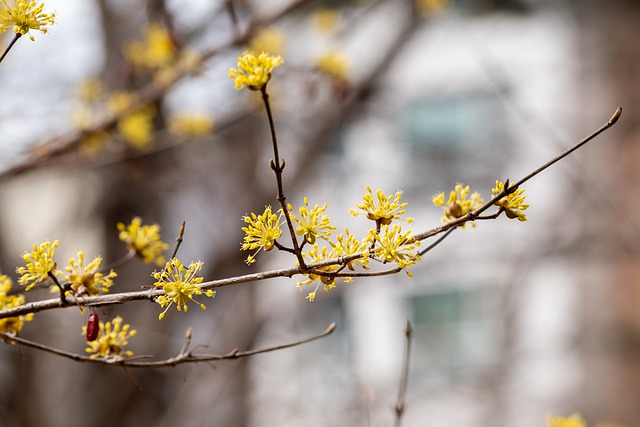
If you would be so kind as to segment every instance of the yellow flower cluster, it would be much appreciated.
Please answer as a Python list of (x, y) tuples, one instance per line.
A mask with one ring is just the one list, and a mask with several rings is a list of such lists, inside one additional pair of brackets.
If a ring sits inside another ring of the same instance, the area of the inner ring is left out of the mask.
[[(165, 315), (165, 314), (174, 302), (178, 311), (184, 309), (185, 313), (188, 309), (187, 302), (192, 301), (199, 305), (201, 309), (206, 310), (205, 305), (194, 300), (193, 296), (203, 294), (202, 289), (198, 285), (203, 282), (203, 278), (197, 276), (197, 272), (201, 270), (203, 266), (202, 261), (193, 262), (186, 268), (176, 257), (167, 262), (164, 269), (153, 273), (152, 275), (155, 280), (154, 286), (163, 288), (165, 295), (158, 297), (157, 302), (165, 309), (159, 316), (160, 321)], [(214, 297), (216, 292), (208, 290), (204, 293), (208, 297)]]
[[(88, 343), (89, 347), (84, 351), (91, 354), (90, 358), (94, 359), (101, 358), (116, 360), (121, 359), (123, 355), (129, 357), (133, 355), (133, 351), (123, 351), (123, 348), (128, 345), (128, 340), (136, 334), (136, 330), (130, 328), (129, 324), (123, 324), (123, 318), (118, 316), (110, 322), (99, 322), (99, 335), (95, 340)], [(82, 334), (86, 336), (87, 329), (84, 325)]]
[[(19, 294), (9, 295), (12, 285), (12, 281), (7, 275), (0, 275), (0, 310), (3, 310), (20, 306), (25, 303), (25, 299), (23, 295)], [(0, 332), (14, 334), (18, 334), (22, 329), (25, 322), (30, 322), (35, 314), (31, 313), (26, 315), (0, 319)]]
[[(444, 193), (440, 193), (434, 196), (432, 200), (435, 205), (443, 208), (445, 213), (441, 220), (444, 223), (448, 222), (455, 219), (460, 218), (472, 211), (482, 206), (483, 200), (479, 193), (473, 192), (468, 200), (467, 197), (470, 190), (469, 186), (458, 183), (450, 194), (448, 199), (445, 203), (445, 197)], [(475, 227), (475, 223), (470, 223), (471, 227)], [(465, 223), (460, 226), (465, 227), (467, 223)]]
[[(303, 257), (310, 263), (319, 263), (342, 256), (359, 255), (357, 259), (347, 263), (347, 268), (352, 271), (355, 270), (355, 264), (368, 270), (369, 254), (366, 243), (357, 239), (346, 228), (345, 231), (337, 236), (337, 243), (328, 242), (332, 248), (330, 253), (327, 246), (319, 247), (318, 243), (314, 244), (311, 250), (303, 253)], [(322, 283), (325, 293), (336, 286), (336, 277), (331, 275), (342, 271), (341, 267), (337, 265), (330, 265), (314, 269), (312, 272), (303, 274), (308, 278), (306, 280), (297, 282), (296, 286), (301, 290), (303, 286), (317, 282), (314, 290), (307, 294), (308, 301), (314, 301), (316, 297), (319, 287)], [(351, 282), (352, 278), (347, 276), (341, 277), (345, 283)]]
[[(295, 213), (291, 212), (291, 217), (298, 225), (295, 230), (296, 234), (303, 236), (306, 242), (313, 245), (318, 237), (319, 238), (327, 240), (331, 234), (337, 227), (331, 225), (329, 217), (323, 213), (328, 209), (326, 203), (321, 207), (316, 204), (313, 208), (309, 209), (307, 196), (303, 198), (304, 205), (299, 208), (299, 217)], [(289, 205), (289, 210), (293, 212), (293, 207)]]
[(11, 27), (16, 34), (22, 35), (29, 34), (30, 38), (33, 42), (34, 38), (29, 30), (36, 30), (46, 34), (49, 28), (46, 28), (55, 22), (55, 13), (45, 13), (43, 10), (44, 4), (38, 4), (34, 1), (30, 0), (0, 0), (0, 33), (4, 32)]
[(271, 73), (273, 69), (283, 64), (284, 60), (280, 56), (274, 55), (264, 52), (256, 56), (253, 52), (246, 51), (237, 60), (237, 64), (238, 68), (229, 69), (228, 75), (235, 83), (235, 89), (242, 89), (245, 85), (248, 89), (256, 91), (260, 90), (267, 84), (271, 77)]
[[(495, 202), (495, 205), (503, 209), (508, 218), (512, 219), (516, 218), (520, 221), (526, 221), (526, 216), (522, 211), (526, 210), (530, 205), (524, 203), (525, 200), (524, 189), (517, 189), (506, 196)], [(496, 184), (492, 192), (495, 197), (504, 190), (504, 183), (496, 180)]]
[(78, 252), (76, 261), (73, 257), (69, 261), (69, 266), (65, 268), (66, 273), (65, 278), (71, 287), (69, 292), (75, 296), (90, 296), (97, 295), (101, 292), (108, 292), (113, 283), (112, 279), (118, 275), (112, 269), (106, 276), (98, 270), (102, 262), (102, 257), (97, 257), (86, 266), (84, 264), (84, 252)]
[(165, 262), (163, 254), (170, 246), (160, 239), (160, 228), (158, 224), (148, 225), (142, 225), (142, 219), (138, 217), (134, 217), (129, 225), (122, 223), (118, 223), (117, 227), (120, 232), (119, 239), (126, 243), (130, 251), (132, 251), (146, 263), (154, 263), (159, 266)]
[[(349, 209), (349, 213), (354, 217), (362, 214), (366, 214), (367, 218), (376, 222), (376, 225), (389, 225), (395, 219), (399, 220), (406, 211), (407, 203), (400, 203), (400, 199), (402, 195), (402, 191), (398, 191), (393, 195), (386, 196), (378, 187), (374, 198), (371, 188), (367, 185), (366, 192), (363, 197), (364, 203), (355, 205), (363, 212), (359, 212), (354, 209)], [(412, 217), (405, 220), (409, 223), (413, 222)]]
[(420, 241), (414, 241), (411, 235), (411, 231), (402, 232), (401, 226), (397, 224), (391, 225), (383, 225), (380, 231), (370, 229), (367, 241), (375, 245), (374, 252), (377, 257), (385, 263), (390, 262), (396, 263), (399, 268), (405, 270), (408, 276), (413, 276), (406, 268), (420, 260), (420, 256), (415, 252), (420, 245)]
[(58, 239), (52, 243), (50, 241), (46, 241), (39, 245), (33, 244), (33, 251), (24, 253), (22, 257), (26, 264), (25, 266), (19, 267), (15, 271), (22, 276), (18, 280), (19, 284), (26, 286), (25, 291), (29, 291), (37, 284), (46, 281), (49, 277), (49, 273), (55, 271), (56, 265), (53, 259), (55, 251), (59, 244)]
[(252, 214), (243, 216), (242, 220), (249, 225), (241, 228), (245, 232), (244, 241), (242, 244), (242, 250), (256, 250), (256, 252), (246, 258), (246, 264), (251, 264), (255, 262), (255, 257), (260, 250), (270, 251), (275, 245), (275, 241), (282, 236), (281, 224), (281, 215), (272, 212), (271, 206), (266, 206), (264, 212), (260, 215)]

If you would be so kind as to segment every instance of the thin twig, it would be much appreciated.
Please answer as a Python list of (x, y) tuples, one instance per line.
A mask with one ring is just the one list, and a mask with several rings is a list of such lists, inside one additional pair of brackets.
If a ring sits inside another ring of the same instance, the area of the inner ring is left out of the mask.
[(21, 33), (15, 33), (15, 34), (11, 41), (3, 53), (1, 57), (0, 55), (0, 63), (2, 62), (7, 55), (11, 49), (22, 35)]
[(176, 244), (172, 253), (171, 258), (172, 259), (176, 257), (178, 251), (180, 246), (183, 241), (184, 232), (185, 232), (186, 221), (183, 221), (178, 233), (178, 237), (176, 239)]
[(472, 221), (478, 218), (479, 215), (488, 209), (498, 201), (507, 195), (508, 191), (512, 191), (521, 185), (570, 154), (592, 140), (599, 135), (614, 125), (618, 120), (622, 112), (622, 108), (618, 107), (607, 123), (605, 124), (585, 138), (521, 179), (495, 196), (479, 208), (462, 217), (423, 233), (420, 233), (414, 236), (414, 240), (422, 240), (445, 232), (451, 228), (456, 227), (468, 221)]
[(395, 427), (400, 427), (402, 417), (406, 408), (406, 404), (405, 402), (408, 383), (411, 347), (413, 335), (413, 329), (409, 320), (407, 320), (405, 328), (405, 335), (406, 339), (405, 354), (396, 403), (394, 408), (396, 417), (395, 420)]
[(260, 90), (268, 119), (273, 147), (274, 157), (270, 164), (271, 168), (276, 176), (277, 186), (277, 199), (279, 202), (286, 221), (290, 236), (292, 241), (294, 253), (300, 266), (305, 266), (305, 264), (300, 247), (294, 229), (284, 193), (282, 175), (285, 165), (285, 160), (280, 161), (276, 131), (267, 91), (267, 84), (264, 84)]
[(238, 359), (264, 353), (281, 350), (298, 346), (323, 338), (333, 333), (335, 329), (335, 322), (328, 326), (324, 332), (295, 342), (257, 349), (244, 351), (239, 351), (235, 349), (225, 354), (220, 355), (212, 354), (191, 354), (191, 352), (182, 350), (177, 356), (168, 359), (155, 361), (139, 361), (125, 358), (93, 359), (90, 357), (62, 350), (5, 333), (0, 332), (0, 337), (8, 343), (18, 343), (24, 346), (36, 349), (79, 362), (84, 362), (103, 365), (118, 366), (133, 368), (160, 368), (173, 367), (184, 364), (192, 363)]

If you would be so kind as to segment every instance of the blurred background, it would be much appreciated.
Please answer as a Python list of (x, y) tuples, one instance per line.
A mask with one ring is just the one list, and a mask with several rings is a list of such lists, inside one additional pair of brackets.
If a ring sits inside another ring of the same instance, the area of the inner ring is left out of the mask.
[[(246, 266), (241, 250), (243, 215), (277, 203), (267, 122), (256, 92), (236, 91), (226, 73), (243, 49), (266, 49), (285, 57), (269, 85), (282, 156), (286, 161), (284, 184), (288, 202), (299, 207), (306, 195), (311, 205), (327, 203), (333, 224), (364, 234), (369, 224), (348, 215), (368, 186), (390, 193), (403, 189), (416, 234), (439, 225), (442, 211), (431, 203), (432, 196), (463, 181), (488, 199), (496, 179), (515, 181), (604, 124), (619, 105), (625, 109), (618, 125), (527, 184), (527, 223), (502, 218), (459, 230), (406, 274), (355, 280), (309, 301), (294, 285), (299, 278), (269, 280), (220, 289), (206, 311), (170, 312), (158, 322), (159, 306), (140, 301), (106, 308), (102, 319), (120, 315), (139, 332), (129, 343), (135, 354), (167, 358), (180, 351), (187, 328), (193, 328), (193, 344), (207, 344), (206, 353), (223, 353), (294, 341), (323, 331), (332, 321), (338, 325), (334, 335), (307, 345), (235, 361), (155, 370), (132, 370), (142, 389), (121, 369), (80, 364), (17, 346), (0, 345), (0, 424), (4, 426), (392, 426), (403, 358), (405, 321), (411, 320), (415, 334), (403, 426), (543, 427), (547, 415), (580, 412), (591, 426), (604, 420), (627, 426), (640, 426), (640, 227), (638, 117), (640, 62), (640, 4), (630, 0), (442, 0), (278, 1), (154, 0), (47, 0), (45, 10), (56, 12), (57, 21), (47, 34), (19, 40), (0, 68), (0, 255), (0, 272), (13, 276), (21, 254), (38, 241), (60, 239), (57, 259), (64, 260), (81, 250), (111, 262), (127, 253), (115, 226), (136, 216), (161, 225), (163, 239), (172, 244), (183, 219), (188, 224), (179, 257), (184, 261), (203, 259), (205, 281), (293, 265), (290, 257), (272, 252), (259, 254), (257, 264)], [(38, 313), (21, 336), (80, 354), (86, 346), (80, 330), (87, 317), (70, 308)], [(109, 113), (106, 100), (123, 90), (146, 97), (149, 106), (132, 136), (121, 123), (111, 122), (96, 132)], [(113, 292), (133, 291), (150, 284), (154, 267), (134, 261), (119, 269)], [(202, 64), (176, 76), (171, 67), (187, 62), (191, 51), (205, 56)], [(179, 115), (199, 119), (200, 126), (174, 126)], [(51, 298), (46, 289), (27, 293), (27, 301)]]

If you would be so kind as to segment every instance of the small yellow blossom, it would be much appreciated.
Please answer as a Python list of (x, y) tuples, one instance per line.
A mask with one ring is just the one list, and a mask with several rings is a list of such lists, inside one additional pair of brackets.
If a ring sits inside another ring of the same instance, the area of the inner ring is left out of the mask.
[(27, 266), (19, 267), (15, 271), (22, 276), (18, 281), (21, 285), (27, 285), (25, 291), (29, 291), (38, 283), (45, 281), (49, 278), (49, 273), (56, 269), (56, 264), (53, 260), (55, 250), (59, 244), (58, 239), (52, 243), (47, 241), (39, 245), (34, 244), (32, 252), (25, 252), (22, 257)]
[(330, 33), (335, 31), (339, 25), (341, 20), (341, 14), (337, 10), (328, 8), (318, 8), (311, 16), (311, 23), (314, 28), (319, 31), (325, 33)]
[(271, 77), (271, 73), (273, 69), (281, 65), (285, 61), (279, 56), (275, 56), (265, 52), (262, 53), (257, 56), (253, 53), (248, 51), (242, 54), (237, 60), (238, 69), (230, 68), (227, 75), (234, 80), (236, 89), (241, 89), (245, 86), (254, 91), (260, 90), (267, 84)]
[[(450, 194), (448, 199), (445, 203), (444, 193), (439, 193), (432, 198), (434, 205), (444, 208), (445, 213), (441, 220), (444, 223), (462, 217), (472, 211), (482, 206), (483, 200), (479, 193), (475, 192), (467, 199), (470, 190), (469, 186), (458, 183)], [(470, 223), (471, 227), (475, 227), (475, 223)], [(465, 227), (466, 223), (461, 225), (461, 227)]]
[(153, 120), (156, 114), (155, 107), (148, 106), (127, 114), (118, 121), (117, 128), (123, 139), (132, 146), (139, 150), (143, 150), (148, 149), (153, 140), (154, 130)]
[(76, 261), (73, 257), (69, 261), (69, 266), (64, 268), (67, 273), (64, 277), (71, 286), (70, 293), (76, 296), (90, 296), (97, 295), (101, 292), (108, 292), (113, 283), (112, 279), (118, 275), (112, 270), (106, 275), (98, 271), (102, 262), (102, 257), (97, 257), (86, 266), (84, 264), (84, 252), (78, 252)]
[[(186, 268), (176, 257), (167, 262), (164, 269), (158, 272), (154, 272), (152, 275), (156, 281), (154, 286), (163, 288), (165, 295), (158, 297), (157, 302), (165, 309), (159, 316), (160, 321), (174, 302), (179, 312), (184, 308), (185, 313), (188, 309), (187, 302), (192, 301), (197, 304), (204, 310), (206, 309), (205, 305), (194, 300), (192, 295), (202, 295), (202, 290), (198, 285), (204, 280), (195, 274), (202, 269), (203, 264), (201, 261), (193, 262)], [(205, 293), (206, 297), (211, 297), (215, 296), (215, 292), (208, 289)]]
[[(316, 204), (313, 208), (309, 209), (308, 202), (306, 196), (303, 200), (305, 204), (299, 208), (299, 217), (291, 211), (291, 217), (298, 225), (295, 230), (296, 234), (303, 236), (306, 242), (311, 244), (315, 243), (316, 238), (328, 239), (332, 232), (336, 227), (330, 224), (330, 218), (324, 214), (328, 206), (325, 203), (321, 208)], [(289, 210), (292, 211), (293, 207), (289, 204)]]
[[(355, 205), (364, 212), (359, 212), (354, 209), (349, 209), (350, 214), (354, 217), (364, 213), (370, 220), (375, 221), (377, 225), (388, 225), (395, 219), (402, 219), (401, 216), (406, 210), (407, 203), (400, 203), (400, 199), (402, 195), (402, 191), (396, 191), (395, 195), (386, 196), (380, 189), (376, 189), (376, 197), (374, 198), (370, 187), (366, 186), (366, 192), (363, 196), (364, 203)], [(409, 223), (413, 222), (412, 217), (405, 220)]]
[[(306, 296), (309, 301), (314, 301), (318, 289), (321, 283), (325, 292), (327, 292), (335, 287), (336, 283), (336, 278), (334, 277), (312, 273), (305, 273), (307, 280), (297, 282), (296, 286), (301, 290), (303, 286), (317, 281), (315, 289)], [(312, 249), (302, 254), (310, 264), (317, 263), (325, 261), (333, 257), (329, 254), (326, 246), (324, 246), (320, 249), (319, 245), (315, 243)], [(316, 270), (326, 273), (338, 272), (339, 265), (331, 265), (318, 268)], [(350, 282), (351, 278), (345, 276), (344, 281), (346, 282)]]
[(367, 265), (369, 261), (369, 253), (366, 241), (359, 241), (354, 235), (350, 233), (348, 229), (345, 229), (344, 233), (339, 234), (336, 238), (337, 242), (333, 246), (332, 257), (349, 256), (358, 254), (362, 257), (355, 260), (349, 261), (347, 264), (347, 268), (352, 271), (355, 270), (355, 266), (357, 265), (365, 269), (369, 268)]
[[(524, 189), (517, 189), (501, 199), (494, 203), (497, 206), (501, 207), (505, 212), (508, 218), (512, 219), (516, 218), (520, 221), (527, 221), (525, 214), (522, 211), (526, 210), (530, 205), (524, 203), (525, 200)], [(504, 190), (504, 183), (496, 180), (496, 186), (492, 189), (492, 193), (495, 197)]]
[(160, 235), (160, 228), (158, 224), (148, 225), (142, 225), (142, 219), (138, 217), (134, 217), (129, 225), (122, 223), (118, 223), (117, 227), (120, 232), (119, 239), (126, 243), (129, 250), (133, 252), (146, 263), (154, 263), (159, 266), (166, 262), (163, 254), (170, 246), (161, 240)]
[(55, 13), (43, 13), (44, 3), (38, 5), (35, 1), (29, 0), (0, 0), (2, 4), (0, 6), (0, 33), (4, 32), (11, 27), (15, 33), (21, 36), (28, 33), (32, 41), (35, 39), (29, 30), (36, 30), (45, 34), (48, 30), (47, 26), (53, 25), (55, 21)]
[(400, 225), (394, 224), (393, 226), (383, 225), (379, 233), (372, 229), (369, 231), (368, 242), (375, 243), (374, 252), (378, 259), (384, 262), (394, 262), (410, 276), (413, 276), (406, 268), (420, 260), (420, 256), (415, 252), (421, 242), (413, 240), (410, 231), (403, 233)]
[(285, 44), (285, 38), (283, 32), (276, 27), (271, 26), (262, 28), (253, 36), (248, 44), (248, 49), (251, 51), (256, 53), (261, 52), (266, 52), (272, 55), (280, 55), (283, 53)]
[(212, 117), (208, 115), (191, 113), (193, 114), (175, 114), (170, 116), (168, 120), (168, 129), (171, 134), (178, 138), (201, 137), (212, 133), (214, 128), (214, 121)]
[(341, 82), (347, 83), (349, 80), (349, 65), (347, 56), (341, 52), (327, 52), (318, 57), (315, 62), (315, 67), (320, 71), (330, 77)]
[(275, 241), (283, 235), (280, 226), (282, 225), (281, 216), (272, 212), (271, 206), (266, 206), (263, 214), (259, 215), (251, 212), (251, 216), (246, 215), (241, 218), (249, 226), (241, 228), (245, 232), (244, 241), (241, 246), (242, 250), (257, 250), (254, 254), (248, 256), (246, 260), (247, 264), (251, 264), (255, 261), (255, 257), (260, 250), (270, 251), (275, 245)]
[[(321, 248), (315, 243), (312, 249), (304, 253), (303, 256), (309, 264), (319, 263), (332, 259), (354, 255), (360, 255), (360, 257), (347, 263), (346, 267), (351, 271), (355, 270), (356, 265), (368, 270), (369, 255), (369, 251), (367, 247), (367, 241), (359, 241), (347, 229), (337, 236), (337, 243), (330, 243), (332, 247), (331, 253), (326, 245)], [(336, 286), (336, 277), (332, 277), (330, 273), (337, 273), (342, 271), (344, 267), (338, 264), (313, 269), (319, 272), (330, 274), (328, 275), (318, 274), (313, 272), (304, 274), (307, 278), (306, 280), (297, 282), (297, 287), (302, 290), (303, 286), (317, 282), (315, 289), (306, 296), (309, 301), (314, 301), (316, 297), (318, 288), (322, 283), (325, 293)], [(344, 283), (348, 283), (352, 281), (351, 277), (345, 276), (341, 278)]]
[(123, 50), (124, 56), (136, 69), (151, 69), (158, 68), (169, 65), (175, 62), (176, 54), (176, 46), (167, 28), (157, 23), (151, 23), (145, 30), (143, 40), (132, 41), (126, 44)]
[[(121, 359), (123, 355), (129, 357), (133, 355), (133, 351), (123, 351), (123, 348), (128, 345), (128, 340), (135, 335), (137, 331), (130, 328), (129, 324), (122, 324), (123, 320), (119, 315), (110, 322), (99, 322), (99, 334), (95, 341), (88, 342), (89, 347), (84, 351), (91, 354), (90, 358), (95, 359), (99, 358), (112, 359)], [(86, 335), (86, 326), (81, 327), (83, 331), (82, 335)]]
[[(11, 279), (5, 275), (0, 275), (0, 310), (10, 309), (24, 304), (25, 300), (24, 296), (20, 294), (9, 295), (12, 285)], [(33, 313), (28, 313), (30, 314), (20, 316), (0, 319), (0, 332), (14, 334), (18, 334), (22, 329), (25, 323), (31, 321), (34, 315)]]
[(579, 414), (574, 414), (567, 418), (563, 417), (557, 417), (549, 416), (547, 419), (547, 427), (587, 427), (585, 422)]

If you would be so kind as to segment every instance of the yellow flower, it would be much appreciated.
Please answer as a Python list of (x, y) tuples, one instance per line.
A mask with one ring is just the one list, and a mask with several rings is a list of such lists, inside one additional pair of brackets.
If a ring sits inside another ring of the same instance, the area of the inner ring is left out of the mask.
[(91, 296), (96, 295), (102, 292), (106, 293), (113, 284), (112, 279), (118, 275), (112, 270), (106, 275), (98, 271), (102, 261), (102, 257), (97, 257), (86, 266), (84, 264), (84, 252), (78, 252), (77, 257), (77, 261), (72, 258), (69, 261), (70, 266), (64, 268), (67, 273), (64, 277), (71, 286), (70, 293), (76, 296)]
[[(392, 220), (397, 219), (401, 219), (401, 215), (405, 213), (405, 208), (408, 204), (399, 202), (403, 192), (398, 190), (393, 196), (386, 196), (380, 189), (376, 189), (376, 198), (374, 199), (371, 188), (367, 185), (366, 192), (363, 196), (364, 203), (355, 205), (364, 212), (359, 212), (354, 209), (349, 209), (350, 214), (354, 217), (364, 213), (368, 219), (376, 222), (376, 224), (386, 225), (391, 224)], [(405, 220), (409, 223), (413, 222), (412, 217)]]
[(283, 235), (280, 227), (282, 223), (279, 216), (272, 212), (271, 206), (266, 206), (263, 214), (259, 215), (251, 212), (251, 216), (246, 215), (241, 218), (249, 226), (241, 228), (245, 232), (244, 241), (241, 246), (242, 250), (257, 250), (254, 254), (248, 256), (246, 261), (248, 265), (255, 262), (255, 257), (260, 250), (270, 251), (275, 245), (275, 241)]
[[(165, 268), (161, 271), (152, 273), (152, 276), (156, 279), (155, 286), (163, 288), (165, 295), (158, 297), (157, 302), (165, 309), (159, 316), (160, 321), (171, 305), (175, 303), (179, 312), (184, 308), (185, 313), (188, 309), (187, 303), (191, 300), (197, 304), (204, 310), (206, 309), (205, 305), (194, 300), (192, 295), (200, 295), (203, 293), (198, 284), (202, 283), (203, 279), (195, 274), (202, 268), (203, 264), (201, 261), (191, 263), (187, 268), (177, 259), (175, 257), (166, 263)], [(215, 292), (208, 289), (205, 293), (207, 297), (211, 297), (215, 296)]]
[(382, 229), (378, 233), (373, 229), (369, 231), (368, 242), (371, 243), (375, 242), (374, 252), (378, 259), (384, 262), (394, 262), (410, 276), (413, 276), (406, 268), (420, 260), (420, 256), (414, 251), (420, 246), (420, 241), (414, 241), (410, 231), (403, 233), (400, 225), (394, 224), (393, 226), (383, 225)]
[(283, 53), (285, 42), (285, 38), (282, 32), (277, 28), (272, 26), (262, 28), (253, 36), (248, 45), (248, 49), (253, 52), (267, 52), (273, 55), (280, 55)]
[(316, 59), (315, 64), (317, 69), (330, 77), (344, 83), (348, 82), (349, 66), (347, 57), (344, 53), (338, 52), (328, 52), (321, 55)]
[[(330, 224), (330, 220), (328, 216), (324, 214), (328, 206), (325, 203), (321, 208), (317, 204), (309, 211), (308, 200), (305, 196), (304, 201), (304, 206), (299, 208), (299, 218), (292, 212), (291, 217), (298, 225), (295, 230), (296, 234), (303, 236), (308, 243), (313, 244), (318, 237), (326, 240), (331, 234), (331, 232), (337, 228)], [(289, 210), (292, 211), (293, 207), (289, 204)]]
[[(7, 275), (0, 275), (0, 310), (3, 310), (20, 306), (24, 304), (25, 300), (24, 296), (20, 294), (8, 295), (12, 286), (12, 281)], [(25, 323), (31, 321), (33, 318), (34, 314), (30, 312), (30, 314), (14, 317), (0, 319), (0, 332), (14, 334), (20, 333)]]
[[(440, 193), (434, 196), (432, 200), (435, 205), (443, 208), (445, 213), (441, 220), (444, 223), (462, 217), (472, 211), (482, 206), (483, 200), (478, 192), (474, 192), (468, 200), (467, 198), (470, 190), (468, 186), (458, 183), (450, 194), (448, 199), (445, 203), (444, 193)], [(475, 223), (470, 223), (471, 227), (475, 227)], [(465, 227), (466, 223), (461, 225), (461, 227)]]
[[(88, 343), (89, 347), (84, 351), (91, 354), (90, 358), (121, 359), (123, 355), (130, 357), (134, 353), (131, 351), (123, 351), (123, 348), (128, 345), (128, 340), (135, 335), (137, 331), (130, 328), (129, 324), (122, 324), (123, 320), (119, 315), (110, 322), (99, 322), (99, 335), (95, 340)], [(82, 326), (83, 333), (86, 337), (86, 326)]]
[(176, 47), (170, 34), (168, 29), (157, 23), (152, 23), (146, 28), (143, 40), (132, 41), (126, 44), (123, 50), (124, 56), (135, 68), (142, 69), (149, 69), (158, 68), (169, 65), (175, 61), (176, 53)]
[(32, 41), (35, 39), (29, 30), (36, 30), (46, 34), (48, 30), (47, 26), (53, 25), (55, 18), (55, 13), (50, 14), (43, 12), (44, 4), (36, 4), (36, 2), (31, 0), (0, 0), (2, 4), (0, 7), (0, 33), (5, 31), (9, 28), (13, 28), (14, 32), (22, 36), (28, 33)]
[[(516, 218), (520, 221), (526, 221), (526, 216), (522, 211), (526, 210), (529, 206), (528, 204), (524, 204), (525, 198), (524, 189), (518, 189), (494, 203), (497, 206), (501, 207), (505, 212), (508, 218), (512, 219)], [(504, 183), (496, 180), (496, 186), (492, 189), (492, 193), (495, 197), (504, 190)]]
[(579, 414), (574, 414), (568, 418), (560, 417), (555, 417), (549, 416), (547, 419), (547, 427), (586, 427), (586, 424)]
[(137, 149), (141, 150), (148, 149), (153, 139), (154, 131), (153, 119), (156, 113), (155, 108), (151, 106), (150, 106), (131, 112), (120, 119), (117, 124), (118, 131), (124, 140)]
[[(317, 282), (315, 289), (306, 296), (309, 301), (314, 301), (318, 289), (321, 283), (322, 284), (325, 292), (327, 292), (335, 287), (336, 281), (335, 277), (328, 276), (311, 273), (306, 273), (307, 280), (297, 282), (296, 286), (302, 291), (302, 286), (318, 281)], [(329, 254), (326, 246), (323, 246), (321, 250), (316, 242), (312, 249), (303, 254), (304, 257), (308, 259), (308, 263), (317, 263), (325, 261), (333, 257)], [(337, 272), (340, 266), (336, 265), (330, 265), (325, 267), (317, 268), (316, 270), (328, 273)], [(350, 282), (351, 278), (346, 277), (344, 281), (346, 282)]]
[(367, 243), (356, 239), (354, 235), (350, 233), (348, 229), (345, 229), (344, 233), (339, 234), (336, 238), (338, 242), (333, 245), (332, 257), (347, 256), (359, 254), (363, 257), (347, 263), (347, 269), (354, 271), (356, 264), (365, 269), (369, 268), (367, 265), (369, 261), (369, 252), (367, 248)]
[(32, 252), (26, 252), (21, 256), (26, 263), (26, 266), (17, 268), (16, 272), (22, 276), (18, 281), (21, 285), (27, 285), (25, 291), (32, 289), (35, 285), (48, 279), (49, 273), (56, 269), (56, 264), (53, 260), (55, 250), (59, 244), (58, 239), (52, 243), (47, 241), (38, 246), (34, 244)]
[(330, 33), (334, 31), (338, 26), (340, 22), (341, 18), (341, 14), (334, 9), (326, 8), (318, 8), (311, 16), (311, 23), (314, 28), (321, 32), (326, 33)]
[[(312, 249), (304, 253), (303, 256), (310, 264), (322, 262), (335, 258), (358, 254), (362, 257), (349, 262), (346, 266), (351, 271), (355, 270), (355, 265), (358, 265), (368, 270), (369, 254), (366, 241), (358, 241), (347, 229), (337, 236), (337, 243), (331, 243), (332, 249), (329, 254), (327, 246), (320, 248), (316, 242)], [(302, 290), (302, 286), (318, 282), (314, 290), (307, 295), (308, 301), (314, 301), (321, 283), (325, 292), (327, 292), (335, 287), (337, 278), (330, 275), (324, 275), (313, 273), (305, 273), (306, 280), (297, 282), (296, 286)], [(344, 267), (337, 265), (331, 265), (322, 267), (316, 269), (317, 271), (327, 273), (334, 273), (341, 272)], [(352, 281), (351, 277), (346, 276), (341, 278), (344, 283), (348, 283)]]
[(241, 89), (245, 86), (254, 91), (260, 90), (267, 84), (271, 77), (271, 73), (273, 69), (281, 65), (285, 61), (279, 56), (274, 56), (264, 52), (256, 56), (254, 53), (246, 51), (237, 60), (238, 69), (230, 68), (227, 75), (234, 80), (236, 89)]
[(129, 225), (122, 223), (118, 223), (117, 227), (120, 232), (119, 239), (126, 243), (130, 251), (132, 251), (146, 263), (155, 263), (159, 266), (163, 264), (165, 260), (163, 254), (170, 246), (162, 241), (159, 234), (160, 228), (158, 224), (148, 225), (142, 225), (142, 220), (138, 217), (134, 217)]
[(212, 133), (214, 126), (214, 121), (212, 117), (202, 114), (174, 114), (168, 118), (168, 129), (171, 134), (179, 138), (201, 137)]

